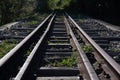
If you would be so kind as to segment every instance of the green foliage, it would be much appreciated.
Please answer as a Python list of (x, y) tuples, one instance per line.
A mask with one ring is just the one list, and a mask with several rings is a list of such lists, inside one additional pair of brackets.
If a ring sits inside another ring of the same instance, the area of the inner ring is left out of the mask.
[(69, 57), (64, 59), (61, 61), (56, 61), (52, 63), (52, 62), (47, 61), (47, 63), (53, 67), (76, 67), (77, 66), (78, 58), (77, 53), (73, 53), (73, 55)]
[(34, 20), (27, 22), (28, 25), (33, 25), (38, 24), (38, 21)]
[(43, 13), (45, 14), (38, 14), (36, 17), (37, 20), (42, 20), (47, 16), (49, 15), (47, 14)]
[(65, 59), (61, 62), (62, 66), (67, 66), (71, 67), (76, 66), (77, 62), (76, 64), (76, 59), (74, 57), (70, 57), (66, 59)]
[(32, 49), (30, 49), (26, 51), (25, 56), (29, 56), (30, 52), (31, 54)]
[(69, 6), (71, 2), (71, 0), (48, 0), (48, 5), (51, 10), (62, 9), (63, 9)]
[(0, 45), (0, 58), (1, 58), (14, 47), (15, 47), (15, 46), (17, 43), (17, 41), (13, 41), (11, 42), (9, 41), (5, 40), (1, 42)]
[(56, 10), (60, 9), (61, 10), (66, 8), (70, 6), (71, 4), (71, 2), (76, 2), (76, 0), (1, 0), (0, 3), (0, 17), (1, 15), (0, 19), (0, 23), (1, 25), (4, 24), (8, 23), (12, 21), (20, 20), (21, 19), (25, 19), (27, 17), (32, 16), (29, 14), (34, 14), (32, 13), (37, 12), (44, 13), (45, 11), (49, 13), (50, 10)]
[(88, 46), (84, 46), (83, 50), (87, 53), (91, 53), (92, 51), (93, 50), (91, 45), (86, 45)]
[(51, 10), (59, 9), (58, 8), (57, 3), (58, 5), (59, 0), (48, 0), (48, 5)]
[(50, 63), (51, 66), (56, 67), (75, 67), (77, 63), (75, 58), (71, 57), (66, 58), (68, 59), (63, 59), (61, 62), (57, 61), (53, 62), (55, 63)]
[(0, 2), (0, 10), (1, 20), (0, 24), (4, 24), (10, 22), (10, 21), (14, 21), (15, 19), (19, 17), (24, 16), (29, 13), (29, 14), (32, 13), (35, 7), (34, 5), (35, 5), (36, 0), (3, 0), (1, 1)]
[(32, 26), (33, 25), (39, 24), (41, 20), (42, 20), (49, 14), (43, 14), (35, 13), (35, 14), (29, 17), (28, 18), (32, 19), (28, 21), (27, 24)]
[(36, 43), (32, 43), (30, 47), (28, 47), (30, 48), (25, 51), (25, 56), (29, 56), (29, 55), (32, 51), (33, 50)]

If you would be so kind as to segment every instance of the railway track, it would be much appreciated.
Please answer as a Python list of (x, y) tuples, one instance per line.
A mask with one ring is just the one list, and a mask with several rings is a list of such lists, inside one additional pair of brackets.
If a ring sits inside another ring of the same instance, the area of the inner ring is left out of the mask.
[(70, 16), (66, 14), (62, 15), (58, 14), (51, 14), (35, 29), (23, 40), (14, 48), (1, 59), (0, 60), (0, 79), (3, 80), (54, 80), (103, 80), (119, 80), (120, 78), (120, 68), (119, 64), (114, 61), (97, 43), (84, 32), (82, 28), (76, 24), (76, 23)]

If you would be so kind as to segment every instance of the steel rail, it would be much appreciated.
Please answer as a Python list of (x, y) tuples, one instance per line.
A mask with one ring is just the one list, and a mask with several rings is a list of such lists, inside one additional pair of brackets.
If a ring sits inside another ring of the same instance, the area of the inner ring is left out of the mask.
[(24, 39), (15, 47), (2, 58), (0, 60), (0, 68), (14, 55), (18, 50), (22, 48), (25, 43), (37, 32), (42, 26), (51, 16), (53, 14), (50, 14), (40, 25), (39, 24), (37, 28), (36, 28)]
[(72, 30), (70, 27), (70, 26), (66, 18), (65, 17), (66, 25), (68, 28), (70, 34), (76, 46), (79, 53), (86, 68), (88, 72), (89, 76), (91, 80), (99, 80), (99, 79), (96, 73), (91, 64), (86, 55), (82, 49), (80, 44), (79, 43)]
[(20, 70), (14, 79), (15, 80), (21, 80), (27, 68), (30, 64), (30, 63), (32, 60), (39, 47), (43, 41), (46, 35), (50, 29), (50, 27), (55, 17), (55, 16), (54, 14), (47, 27), (47, 28), (44, 33), (39, 40), (32, 51), (28, 57)]
[(91, 44), (100, 54), (109, 64), (114, 70), (117, 74), (120, 78), (120, 65), (116, 62), (114, 61), (116, 60), (114, 60), (101, 48), (93, 39), (89, 37), (85, 31), (83, 30), (82, 29), (68, 14), (67, 13), (69, 20), (73, 21), (72, 22), (78, 29), (82, 34)]

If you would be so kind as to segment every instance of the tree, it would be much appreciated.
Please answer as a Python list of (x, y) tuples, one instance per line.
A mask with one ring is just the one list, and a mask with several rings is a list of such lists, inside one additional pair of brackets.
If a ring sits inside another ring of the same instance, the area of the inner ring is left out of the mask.
[[(31, 11), (30, 9), (32, 8), (30, 7), (35, 7), (33, 5), (36, 0), (0, 0), (0, 6), (1, 18), (1, 22), (0, 23), (3, 24), (7, 23), (11, 21), (14, 21), (12, 20), (18, 17), (20, 17), (21, 14), (28, 11)], [(30, 6), (28, 5), (31, 4)]]
[(57, 9), (62, 10), (66, 8), (70, 5), (71, 1), (72, 0), (48, 0), (48, 3), (49, 9), (54, 10), (55, 10)]
[(1, 24), (8, 23), (11, 19), (12, 21), (12, 17), (13, 19), (16, 15), (13, 14), (18, 14), (20, 10), (18, 10), (22, 7), (22, 3), (20, 3), (24, 0), (2, 0), (1, 2), (0, 0), (0, 5), (1, 19)]
[(60, 0), (48, 0), (48, 3), (47, 1), (49, 9), (53, 10), (58, 9), (59, 9), (58, 4)]
[[(48, 0), (37, 0), (37, 4), (35, 5), (37, 5), (36, 10), (36, 12), (41, 12), (39, 13), (44, 12), (48, 12), (49, 8), (48, 7), (48, 2), (47, 4)], [(51, 1), (52, 1), (53, 0), (51, 0)]]

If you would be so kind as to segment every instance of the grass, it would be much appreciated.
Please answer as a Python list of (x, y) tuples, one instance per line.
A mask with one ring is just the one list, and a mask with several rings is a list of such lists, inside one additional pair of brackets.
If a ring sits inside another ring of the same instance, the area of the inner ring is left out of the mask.
[(61, 61), (56, 61), (52, 63), (52, 62), (47, 61), (47, 63), (53, 67), (76, 67), (77, 66), (78, 58), (76, 51), (75, 53), (74, 53), (69, 57), (65, 59), (64, 59)]
[(1, 42), (0, 45), (0, 58), (1, 58), (13, 48), (16, 46), (17, 42), (15, 41), (10, 42), (10, 41), (5, 40)]
[(25, 56), (29, 56), (32, 51), (33, 50), (36, 43), (33, 43), (29, 48), (26, 52), (25, 50)]
[(71, 56), (71, 57), (66, 58), (68, 59), (63, 59), (61, 62), (57, 61), (53, 62), (55, 63), (48, 62), (51, 66), (56, 67), (72, 67), (76, 66), (77, 62), (76, 63), (76, 59)]
[[(15, 47), (17, 43), (17, 41), (9, 41), (5, 40), (1, 42), (0, 45), (0, 58), (1, 58), (8, 53), (11, 49)], [(33, 44), (25, 53), (27, 53), (24, 55), (28, 56), (31, 52), (33, 48), (32, 49)]]
[(28, 21), (27, 24), (30, 25), (35, 25), (39, 23), (37, 20), (30, 20), (32, 21)]
[(30, 17), (31, 20), (27, 22), (27, 24), (32, 26), (33, 25), (39, 24), (41, 20), (42, 20), (48, 15), (46, 14), (39, 14), (37, 13)]
[(85, 52), (86, 53), (91, 53), (93, 50), (91, 45), (87, 45), (83, 47), (83, 49)]
[(38, 14), (38, 16), (36, 17), (38, 20), (42, 20), (47, 16), (49, 15), (47, 14)]

